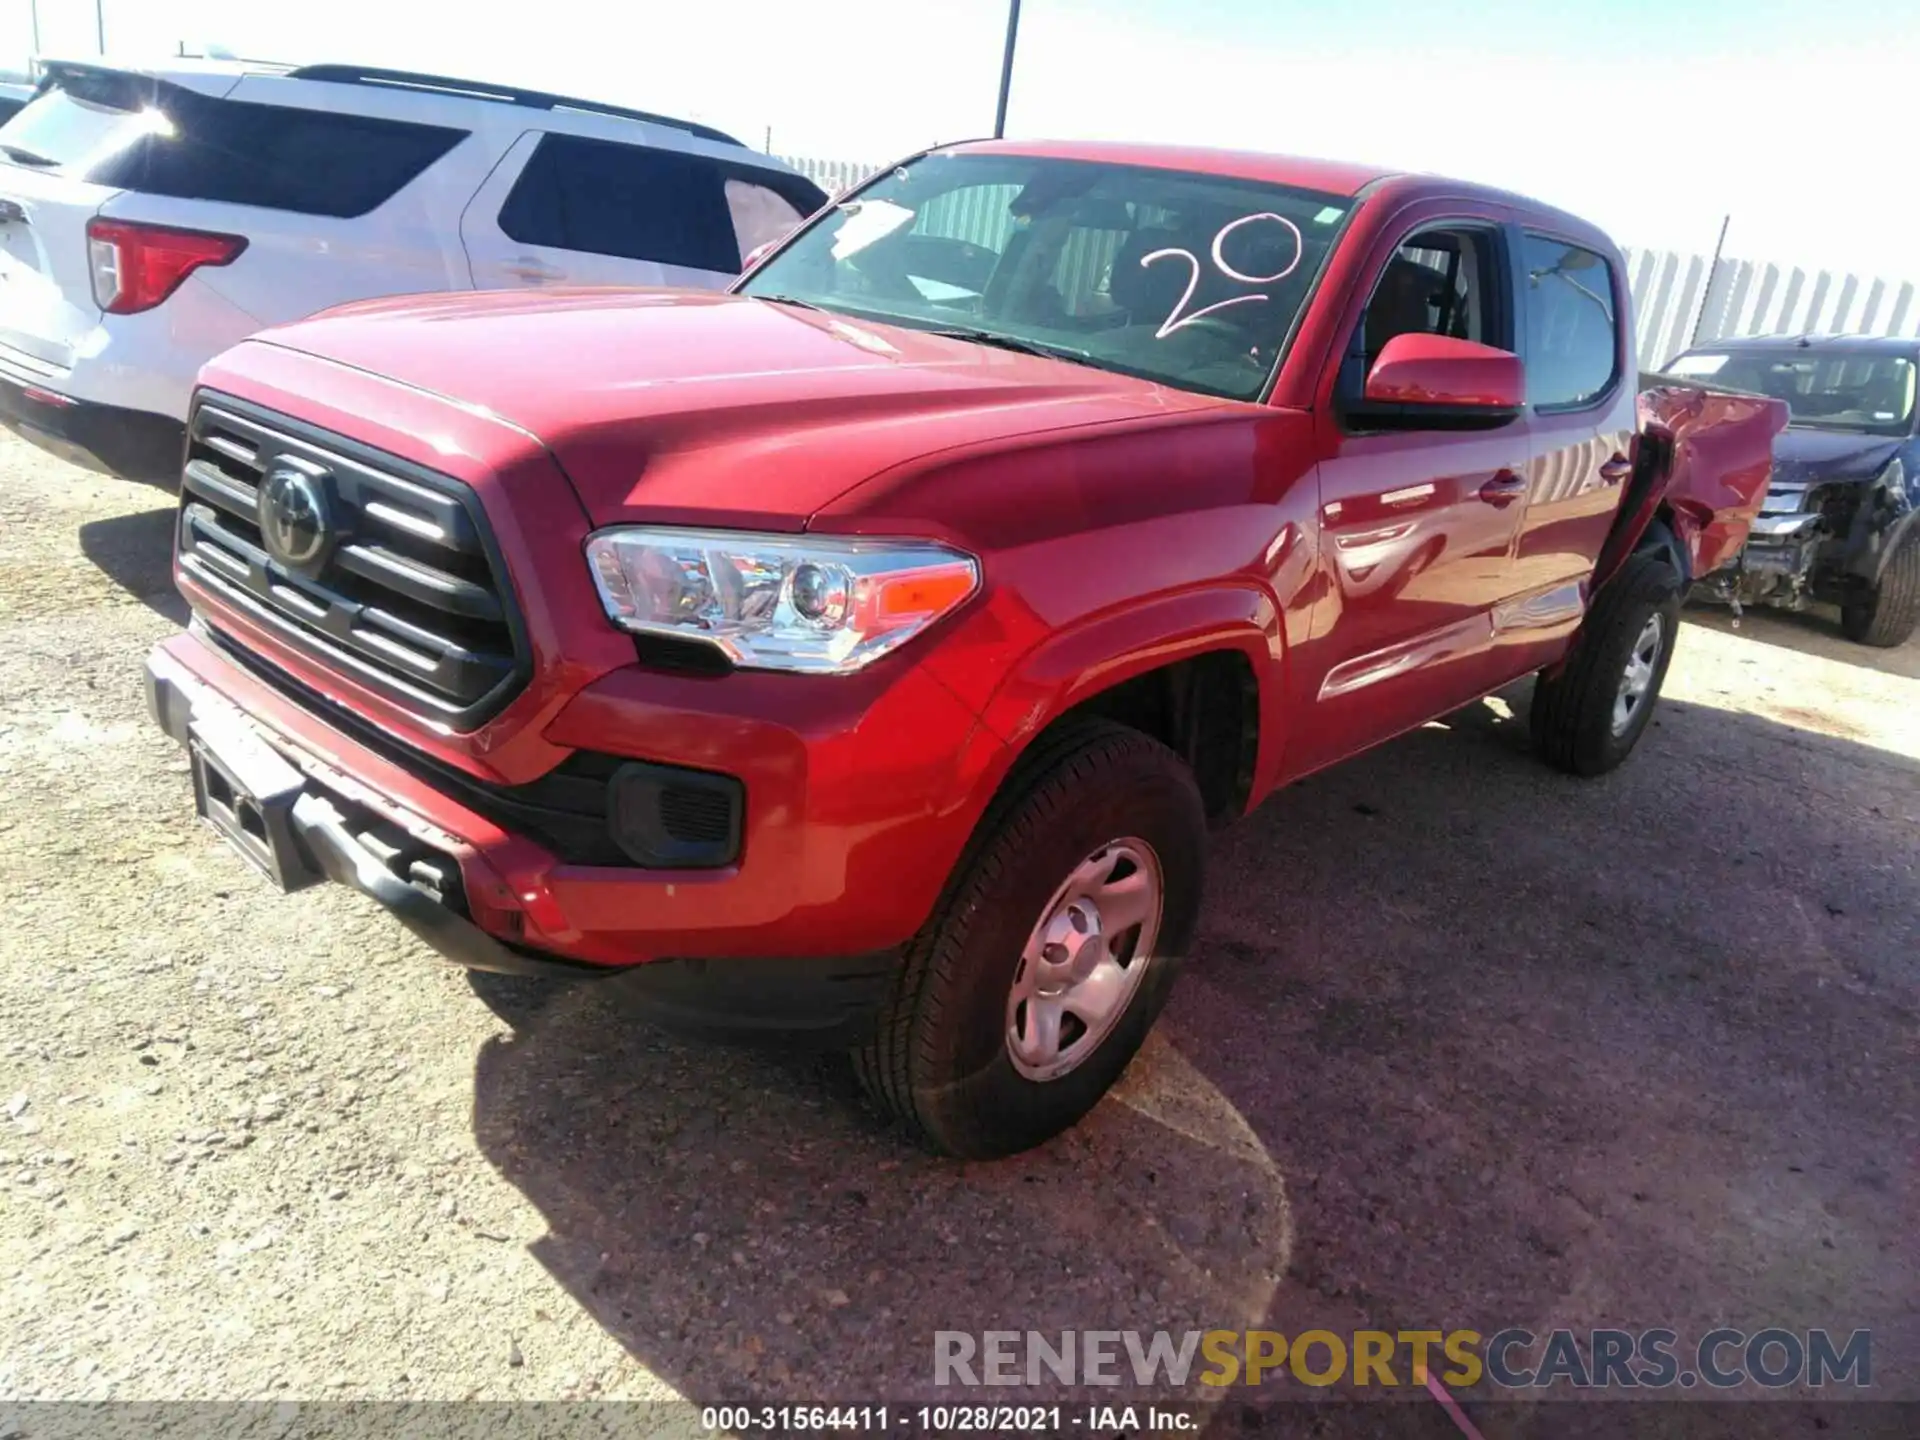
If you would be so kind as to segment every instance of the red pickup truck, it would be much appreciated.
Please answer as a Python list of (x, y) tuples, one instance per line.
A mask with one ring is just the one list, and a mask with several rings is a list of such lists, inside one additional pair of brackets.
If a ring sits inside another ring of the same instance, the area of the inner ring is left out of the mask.
[(413, 297), (351, 306), (247, 340), (205, 369), (189, 427), (175, 567), (195, 620), (147, 662), (153, 714), (189, 750), (199, 811), (285, 888), (329, 877), (364, 890), (453, 962), (490, 971), (609, 977), (649, 1012), (690, 1023), (809, 1032), (850, 1049), (871, 1091), (935, 1146), (963, 1156), (1013, 1152), (1072, 1125), (1118, 1077), (1165, 1001), (1198, 919), (1208, 832), (1288, 783), (1537, 671), (1532, 733), (1549, 763), (1588, 776), (1618, 765), (1644, 732), (1674, 646), (1682, 587), (1733, 553), (1765, 490), (1780, 402), (1637, 380), (1619, 251), (1592, 226), (1514, 196), (1449, 181), (1275, 157), (1127, 146), (993, 143), (941, 148), (890, 169), (811, 219), (724, 295), (605, 290)]

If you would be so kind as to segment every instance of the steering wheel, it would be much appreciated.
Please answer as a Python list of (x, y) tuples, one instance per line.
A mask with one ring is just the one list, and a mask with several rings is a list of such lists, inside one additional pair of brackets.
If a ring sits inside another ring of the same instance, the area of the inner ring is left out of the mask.
[(1161, 343), (1178, 342), (1184, 337), (1194, 337), (1202, 342), (1193, 349), (1220, 353), (1220, 358), (1243, 360), (1250, 364), (1263, 364), (1267, 362), (1260, 352), (1261, 348), (1247, 332), (1227, 318), (1216, 315), (1187, 320), (1163, 339)]
[(1184, 320), (1172, 334), (1176, 335), (1199, 334), (1237, 345), (1246, 340), (1245, 333), (1235, 324), (1218, 316), (1203, 316), (1199, 318)]
[[(871, 293), (884, 298), (901, 299), (919, 303), (925, 299), (896, 256), (889, 264), (888, 246), (875, 246), (847, 259), (847, 263), (871, 288)], [(882, 262), (877, 266), (867, 263), (874, 260)]]

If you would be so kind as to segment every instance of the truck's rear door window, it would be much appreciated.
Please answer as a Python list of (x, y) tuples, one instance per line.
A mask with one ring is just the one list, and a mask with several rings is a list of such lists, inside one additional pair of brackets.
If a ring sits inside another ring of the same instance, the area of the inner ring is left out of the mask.
[(1597, 253), (1558, 239), (1528, 233), (1522, 241), (1522, 270), (1525, 292), (1527, 346), (1525, 356), (1528, 399), (1536, 409), (1575, 409), (1596, 401), (1610, 389), (1618, 370), (1614, 280), (1609, 262)]

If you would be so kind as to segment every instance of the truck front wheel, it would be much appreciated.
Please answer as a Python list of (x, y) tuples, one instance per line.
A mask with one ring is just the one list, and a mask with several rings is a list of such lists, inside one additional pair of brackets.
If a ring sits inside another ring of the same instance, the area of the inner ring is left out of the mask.
[(1093, 720), (1044, 737), (990, 811), (932, 919), (910, 945), (871, 1041), (854, 1053), (856, 1067), (868, 1091), (936, 1150), (968, 1159), (1001, 1156), (1035, 1146), (1079, 1121), (1123, 1072), (1161, 1009), (1189, 943), (1200, 904), (1206, 837), (1203, 803), (1189, 768), (1160, 742), (1124, 726)]
[(1543, 673), (1537, 682), (1530, 714), (1531, 737), (1538, 755), (1555, 768), (1583, 776), (1603, 775), (1625, 760), (1651, 720), (1676, 642), (1682, 597), (1675, 572), (1663, 557), (1644, 553), (1633, 556), (1599, 594), (1574, 641), (1571, 652), (1556, 673)]
[(1877, 586), (1865, 587), (1842, 607), (1842, 629), (1847, 638), (1858, 643), (1884, 648), (1899, 646), (1909, 639), (1920, 625), (1920, 529), (1912, 530), (1890, 558)]

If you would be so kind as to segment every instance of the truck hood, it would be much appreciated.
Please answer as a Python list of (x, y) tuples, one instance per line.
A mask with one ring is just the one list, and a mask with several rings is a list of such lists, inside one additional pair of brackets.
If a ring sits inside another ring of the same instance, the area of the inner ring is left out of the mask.
[(1232, 404), (1101, 370), (745, 297), (665, 290), (550, 290), (413, 297), (348, 305), (255, 338), (345, 364), (495, 415), (550, 448), (596, 526), (630, 521), (799, 531), (814, 513), (863, 481), (931, 453), (987, 439), (1141, 419)]
[(1775, 438), (1775, 479), (1778, 483), (1799, 485), (1827, 482), (1866, 482), (1876, 477), (1898, 450), (1902, 442), (1898, 438), (1790, 427)]

